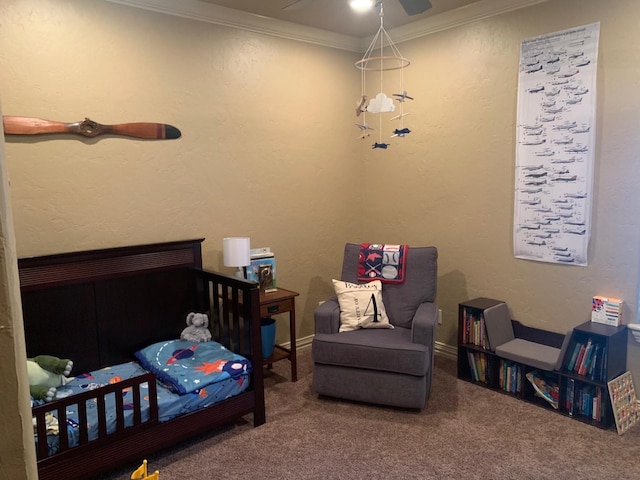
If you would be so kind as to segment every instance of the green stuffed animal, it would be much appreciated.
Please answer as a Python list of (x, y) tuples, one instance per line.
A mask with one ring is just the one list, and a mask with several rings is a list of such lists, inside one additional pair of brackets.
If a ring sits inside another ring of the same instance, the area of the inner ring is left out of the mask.
[(40, 355), (33, 358), (27, 358), (27, 365), (29, 378), (30, 392), (34, 400), (43, 400), (49, 402), (56, 398), (57, 387), (64, 385), (70, 381), (69, 375), (73, 366), (73, 361), (66, 359), (61, 359), (57, 357), (49, 355)]

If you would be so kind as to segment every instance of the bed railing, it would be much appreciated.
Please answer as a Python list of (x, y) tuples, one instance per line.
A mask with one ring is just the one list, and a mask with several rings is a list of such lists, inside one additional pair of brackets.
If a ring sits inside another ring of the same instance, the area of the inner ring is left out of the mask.
[[(70, 450), (107, 441), (125, 430), (146, 428), (158, 423), (157, 389), (155, 376), (150, 373), (142, 375), (47, 403), (33, 408), (32, 412), (34, 420), (34, 433), (36, 440), (38, 461), (61, 455)], [(48, 438), (53, 433), (48, 431), (47, 414), (52, 414), (58, 421), (57, 445), (56, 451), (50, 455)], [(97, 414), (97, 436), (90, 439), (87, 411), (87, 404), (95, 403)], [(114, 400), (116, 416), (115, 429), (109, 433), (107, 426), (107, 400), (112, 395)], [(134, 402), (128, 406), (134, 413), (129, 420), (125, 419), (124, 393), (130, 388), (132, 392)], [(77, 442), (71, 446), (69, 435), (68, 420), (73, 424), (73, 428), (77, 429)], [(70, 407), (77, 407), (77, 418), (69, 419), (67, 413)]]
[[(257, 283), (244, 280), (216, 272), (194, 269), (197, 284), (196, 288), (201, 304), (197, 307), (203, 312), (207, 312), (210, 320), (210, 329), (214, 340), (231, 350), (250, 359), (253, 365), (253, 388), (256, 393), (257, 412), (264, 412), (264, 390), (263, 377), (261, 373), (263, 360), (262, 353), (259, 288)], [(253, 418), (256, 426), (264, 423), (265, 418)]]

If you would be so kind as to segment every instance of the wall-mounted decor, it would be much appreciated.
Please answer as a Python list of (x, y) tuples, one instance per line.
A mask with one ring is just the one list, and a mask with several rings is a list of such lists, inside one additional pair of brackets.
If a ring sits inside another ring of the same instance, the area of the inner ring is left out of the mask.
[(103, 125), (86, 118), (82, 122), (66, 123), (31, 117), (4, 115), (3, 122), (5, 135), (30, 135), (53, 134), (75, 134), (87, 137), (95, 137), (99, 135), (114, 135), (145, 139), (175, 139), (181, 136), (180, 130), (172, 125), (157, 123), (124, 123), (112, 125)]
[(518, 93), (514, 225), (514, 253), (517, 258), (555, 263), (587, 266), (587, 252), (590, 234), (595, 144), (596, 94), (596, 78), (600, 23), (587, 25), (524, 40), (521, 44)]

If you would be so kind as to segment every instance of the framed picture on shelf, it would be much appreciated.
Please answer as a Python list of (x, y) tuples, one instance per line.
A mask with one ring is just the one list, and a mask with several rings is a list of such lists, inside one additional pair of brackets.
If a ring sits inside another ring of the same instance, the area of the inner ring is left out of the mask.
[(251, 264), (247, 268), (247, 279), (259, 283), (260, 289), (266, 292), (269, 292), (277, 290), (276, 278), (276, 267), (274, 253), (267, 247), (256, 249), (251, 249)]

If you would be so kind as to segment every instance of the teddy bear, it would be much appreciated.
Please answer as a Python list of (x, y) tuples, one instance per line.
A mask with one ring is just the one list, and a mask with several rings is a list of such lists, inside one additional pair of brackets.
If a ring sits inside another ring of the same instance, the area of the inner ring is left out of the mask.
[(34, 400), (43, 400), (47, 402), (54, 400), (56, 397), (57, 387), (67, 384), (71, 379), (69, 376), (73, 367), (73, 361), (68, 359), (63, 359), (50, 355), (39, 355), (33, 358), (27, 358), (27, 366), (29, 378), (30, 392)]
[(186, 321), (187, 327), (182, 332), (180, 336), (181, 340), (197, 342), (206, 342), (211, 340), (212, 336), (208, 328), (209, 321), (207, 315), (202, 313), (196, 313), (192, 312), (187, 315)]

